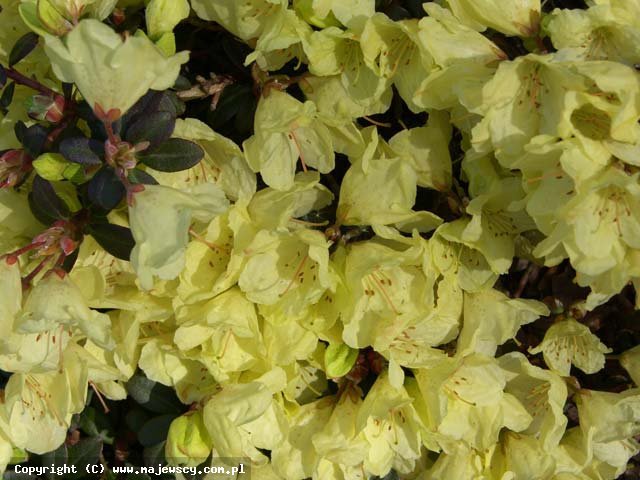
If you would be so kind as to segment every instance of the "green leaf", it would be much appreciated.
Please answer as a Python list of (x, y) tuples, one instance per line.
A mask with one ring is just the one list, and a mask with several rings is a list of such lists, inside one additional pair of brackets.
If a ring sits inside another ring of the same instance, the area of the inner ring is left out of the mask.
[(139, 407), (134, 407), (127, 412), (125, 417), (125, 421), (126, 425), (130, 430), (134, 432), (139, 431), (142, 426), (149, 420), (150, 414), (145, 410)]
[(126, 192), (125, 187), (117, 176), (112, 168), (105, 166), (95, 175), (89, 183), (88, 190), (89, 199), (96, 205), (106, 210), (111, 210), (117, 206), (123, 198)]
[(181, 413), (184, 408), (173, 389), (153, 381), (149, 379), (141, 373), (135, 373), (126, 385), (126, 389), (129, 395), (139, 404), (147, 410), (157, 413), (166, 413), (177, 414)]
[(153, 185), (158, 185), (159, 183), (153, 176), (146, 172), (142, 170), (138, 169), (134, 169), (129, 172), (128, 177), (129, 181), (136, 184)]
[(113, 430), (108, 417), (101, 409), (97, 409), (91, 406), (87, 406), (79, 416), (79, 428), (86, 434), (91, 437), (98, 437), (105, 443), (112, 444), (113, 440)]
[(204, 156), (204, 152), (201, 147), (194, 143), (183, 139), (173, 138), (165, 142), (149, 154), (138, 156), (143, 163), (156, 170), (164, 172), (176, 172), (189, 169), (198, 164)]
[(39, 36), (33, 32), (28, 32), (16, 41), (9, 55), (9, 66), (11, 67), (18, 63), (32, 52), (38, 44)]
[(86, 474), (86, 469), (87, 465), (99, 465), (103, 446), (103, 442), (101, 438), (97, 437), (90, 437), (80, 440), (77, 444), (67, 447), (68, 455), (68, 462), (77, 467), (77, 475), (69, 474), (67, 478), (83, 478)]
[(143, 449), (143, 459), (145, 465), (150, 466), (160, 464), (166, 464), (165, 453), (165, 446), (166, 440), (159, 443)]
[(23, 133), (22, 143), (26, 151), (31, 157), (36, 158), (43, 152), (47, 140), (48, 132), (41, 124), (35, 124), (25, 129)]
[[(46, 453), (42, 457), (42, 461), (43, 465), (53, 465), (57, 467), (61, 467), (69, 463), (69, 459), (67, 446), (64, 444), (57, 449), (51, 452)], [(55, 474), (51, 472), (47, 472), (46, 476), (47, 480), (53, 480), (57, 478)]]
[(84, 169), (80, 164), (72, 163), (67, 165), (62, 174), (64, 179), (68, 180), (77, 185), (84, 183), (87, 179)]
[(6, 115), (8, 108), (12, 102), (15, 90), (15, 83), (11, 82), (4, 90), (0, 98), (0, 112), (4, 115)]
[(151, 419), (144, 424), (137, 433), (139, 442), (146, 447), (150, 447), (166, 440), (171, 422), (179, 415), (175, 414), (164, 414)]
[(5, 85), (7, 81), (7, 75), (5, 70), (3, 66), (1, 64), (0, 67), (0, 88), (4, 88)]
[(124, 137), (129, 143), (136, 144), (145, 141), (150, 142), (150, 148), (154, 148), (168, 140), (171, 136), (175, 128), (176, 118), (172, 113), (165, 111), (158, 111), (140, 118), (128, 128)]
[(49, 225), (60, 219), (67, 219), (71, 216), (69, 209), (64, 202), (56, 193), (51, 183), (37, 175), (34, 179), (31, 193), (29, 195), (29, 204), (34, 215), (39, 221), (46, 225)]
[(59, 148), (60, 152), (68, 161), (88, 166), (99, 165), (103, 163), (100, 157), (103, 153), (103, 146), (100, 142), (82, 137), (73, 137), (71, 138), (67, 138), (62, 141)]
[(128, 228), (117, 225), (106, 223), (99, 223), (88, 226), (88, 233), (93, 236), (100, 246), (113, 256), (120, 259), (128, 261), (132, 250), (135, 244), (131, 230)]
[(67, 167), (68, 163), (62, 155), (54, 153), (45, 153), (33, 161), (33, 166), (38, 175), (46, 180), (53, 181), (58, 181), (64, 179), (63, 173)]

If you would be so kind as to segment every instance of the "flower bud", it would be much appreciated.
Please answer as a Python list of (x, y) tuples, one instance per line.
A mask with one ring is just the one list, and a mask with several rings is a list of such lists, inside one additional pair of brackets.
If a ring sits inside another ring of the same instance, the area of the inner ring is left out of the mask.
[(0, 188), (13, 187), (21, 183), (30, 172), (32, 169), (32, 158), (23, 150), (8, 150), (0, 155)]
[(33, 95), (27, 102), (28, 115), (35, 120), (46, 120), (52, 123), (59, 123), (62, 119), (64, 115), (65, 101), (64, 97), (58, 95), (54, 98), (43, 95)]
[(355, 364), (359, 354), (359, 350), (352, 348), (345, 344), (330, 344), (325, 351), (325, 370), (328, 377), (333, 378), (339, 378), (347, 374)]
[(327, 12), (325, 16), (315, 10), (313, 5), (314, 1), (312, 0), (294, 0), (293, 5), (296, 12), (302, 19), (311, 25), (321, 28), (325, 28), (333, 26), (338, 27), (342, 26), (331, 11)]
[(193, 411), (177, 418), (171, 423), (165, 447), (165, 456), (168, 462), (175, 465), (195, 466), (199, 465), (205, 461), (211, 452), (212, 448), (212, 442), (203, 421), (203, 416), (201, 411)]

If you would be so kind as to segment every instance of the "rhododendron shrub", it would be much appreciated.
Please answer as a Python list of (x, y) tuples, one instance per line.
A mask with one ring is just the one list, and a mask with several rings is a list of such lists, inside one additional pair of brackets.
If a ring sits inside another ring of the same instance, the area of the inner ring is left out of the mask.
[(452, 479), (485, 480), (637, 478), (640, 447), (640, 329), (636, 289), (640, 284), (640, 4), (637, 0), (436, 0), (0, 0), (0, 471), (57, 463), (104, 465), (103, 478), (115, 478), (114, 467), (166, 464), (187, 467), (244, 463), (252, 478), (262, 480)]

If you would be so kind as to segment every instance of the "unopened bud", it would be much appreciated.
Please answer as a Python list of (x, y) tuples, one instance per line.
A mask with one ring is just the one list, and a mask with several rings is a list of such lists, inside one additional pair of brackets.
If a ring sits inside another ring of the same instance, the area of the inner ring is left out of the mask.
[(352, 348), (345, 344), (330, 344), (325, 351), (324, 359), (325, 363), (325, 370), (328, 377), (333, 378), (340, 378), (350, 372), (359, 356), (359, 350)]
[(64, 116), (65, 102), (64, 97), (58, 95), (54, 98), (49, 96), (41, 95), (35, 95), (30, 98), (27, 103), (28, 115), (35, 120), (46, 120), (52, 123), (59, 123)]
[(115, 8), (112, 13), (111, 18), (114, 24), (117, 25), (121, 25), (126, 19), (126, 15), (124, 9), (120, 8)]
[(201, 411), (196, 410), (174, 419), (170, 426), (165, 447), (165, 456), (168, 462), (177, 465), (196, 466), (204, 462), (212, 451), (212, 442), (209, 435), (203, 420), (203, 416)]
[(0, 188), (13, 187), (21, 183), (24, 179), (32, 170), (32, 158), (23, 150), (17, 150), (8, 150), (0, 155)]

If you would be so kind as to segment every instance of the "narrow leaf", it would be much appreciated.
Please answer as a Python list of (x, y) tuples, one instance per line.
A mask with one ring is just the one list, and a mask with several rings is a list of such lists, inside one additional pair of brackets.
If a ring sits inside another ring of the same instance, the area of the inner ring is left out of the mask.
[(0, 113), (1, 111), (5, 116), (11, 103), (12, 103), (15, 90), (15, 83), (11, 81), (6, 87), (2, 93), (0, 97)]
[(21, 144), (25, 143), (24, 142), (24, 138), (27, 130), (27, 126), (26, 125), (23, 121), (19, 120), (15, 123), (14, 128), (14, 132), (16, 137)]
[(164, 172), (175, 172), (189, 169), (198, 164), (204, 156), (204, 152), (201, 147), (194, 143), (183, 139), (175, 138), (171, 138), (153, 151), (145, 155), (140, 155), (139, 158), (143, 163), (156, 170)]
[(131, 230), (128, 228), (117, 225), (105, 223), (93, 224), (88, 227), (88, 233), (97, 241), (99, 245), (112, 255), (117, 258), (128, 261), (135, 242)]
[(17, 40), (12, 49), (9, 56), (9, 66), (12, 67), (23, 59), (33, 51), (38, 44), (39, 36), (33, 32), (28, 32), (19, 39)]
[(7, 81), (7, 75), (5, 70), (3, 66), (0, 63), (0, 88), (3, 88), (5, 85)]

